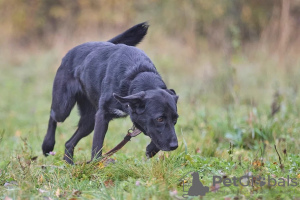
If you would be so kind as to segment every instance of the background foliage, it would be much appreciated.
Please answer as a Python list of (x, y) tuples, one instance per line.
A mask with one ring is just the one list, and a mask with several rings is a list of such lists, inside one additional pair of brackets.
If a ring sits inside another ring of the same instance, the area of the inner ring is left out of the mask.
[(1, 31), (1, 42), (16, 42), (26, 45), (39, 39), (39, 44), (50, 43), (49, 38), (53, 37), (53, 35), (63, 31), (68, 35), (84, 31), (87, 35), (86, 30), (95, 31), (100, 31), (108, 27), (122, 28), (131, 25), (133, 21), (140, 21), (136, 19), (142, 19), (149, 20), (155, 24), (159, 22), (159, 28), (167, 34), (181, 38), (184, 40), (192, 40), (191, 43), (201, 37), (211, 41), (211, 44), (218, 46), (226, 43), (226, 40), (232, 41), (232, 46), (237, 47), (242, 43), (256, 41), (267, 35), (268, 39), (276, 41), (278, 38), (284, 37), (282, 28), (288, 29), (286, 45), (292, 43), (299, 42), (299, 32), (300, 2), (297, 0), (264, 0), (266, 1), (253, 0), (249, 1), (245, 0), (217, 0), (213, 1), (197, 0), (182, 1), (180, 0), (168, 0), (164, 1), (154, 0), (149, 1), (121, 0), (104, 1), (106, 0), (91, 1), (47, 0), (42, 1), (36, 0), (16, 0), (6, 1), (2, 0), (0, 3)]

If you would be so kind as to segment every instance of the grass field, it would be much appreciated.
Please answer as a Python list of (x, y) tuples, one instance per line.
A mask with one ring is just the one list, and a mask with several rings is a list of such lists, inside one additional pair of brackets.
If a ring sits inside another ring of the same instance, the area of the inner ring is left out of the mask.
[[(179, 56), (175, 47), (171, 46), (172, 51), (163, 53), (154, 51), (154, 46), (149, 43), (142, 46), (154, 62), (169, 87), (174, 88), (179, 95), (178, 111), (180, 116), (176, 129), (179, 141), (179, 148), (173, 152), (163, 152), (148, 161), (145, 156), (145, 149), (150, 140), (142, 134), (135, 138), (113, 156), (115, 163), (104, 166), (98, 163), (88, 164), (68, 165), (63, 162), (64, 144), (75, 131), (78, 119), (77, 110), (73, 110), (70, 117), (62, 124), (57, 125), (55, 155), (46, 158), (42, 155), (41, 144), (46, 131), (51, 100), (52, 82), (61, 58), (65, 52), (52, 50), (17, 56), (5, 54), (1, 54), (0, 94), (0, 199), (176, 199), (183, 199), (182, 195), (187, 193), (187, 189), (183, 192), (183, 181), (179, 179), (189, 172), (198, 171), (203, 184), (211, 189), (202, 199), (300, 199), (300, 101), (299, 90), (300, 64), (299, 59), (290, 60), (287, 67), (282, 67), (277, 59), (260, 52), (249, 54), (242, 53), (226, 58), (217, 54), (210, 54), (203, 51), (192, 59), (183, 55)], [(256, 177), (269, 177), (285, 183), (285, 187), (281, 186), (254, 185), (245, 187), (232, 185), (228, 188), (222, 183), (213, 187), (213, 176), (220, 176), (226, 178), (240, 177), (247, 174)], [(115, 146), (123, 137), (127, 129), (131, 127), (130, 118), (115, 120), (111, 123), (105, 141), (104, 152)], [(80, 142), (75, 150), (75, 162), (83, 163), (90, 159), (92, 140), (92, 134)], [(282, 178), (289, 177), (297, 181), (298, 186), (288, 186), (288, 181)], [(191, 184), (189, 174), (184, 184)]]

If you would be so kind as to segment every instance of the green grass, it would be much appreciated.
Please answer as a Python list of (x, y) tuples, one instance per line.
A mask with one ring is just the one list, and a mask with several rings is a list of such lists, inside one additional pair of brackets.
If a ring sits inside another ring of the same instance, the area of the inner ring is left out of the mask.
[[(75, 131), (78, 119), (76, 108), (64, 123), (58, 125), (56, 136), (55, 156), (44, 157), (40, 148), (46, 131), (51, 100), (52, 82), (62, 54), (49, 51), (13, 59), (1, 58), (0, 89), (0, 198), (25, 199), (68, 199), (72, 198), (81, 199), (181, 199), (184, 194), (180, 178), (191, 171), (198, 171), (203, 185), (212, 187), (212, 176), (240, 177), (248, 173), (258, 176), (279, 178), (284, 177), (298, 178), (298, 187), (269, 187), (265, 186), (245, 187), (237, 186), (225, 187), (221, 184), (220, 188), (215, 192), (210, 192), (202, 199), (300, 199), (300, 156), (299, 152), (300, 140), (300, 100), (298, 90), (300, 71), (299, 63), (295, 62), (289, 69), (280, 68), (276, 62), (257, 55), (252, 63), (245, 55), (236, 55), (228, 62), (219, 56), (206, 58), (210, 63), (201, 62), (207, 55), (203, 55), (190, 63), (185, 63), (171, 53), (168, 57), (149, 51), (151, 57), (170, 88), (175, 88), (180, 97), (178, 107), (180, 117), (176, 126), (180, 147), (173, 152), (163, 152), (148, 161), (145, 156), (145, 149), (150, 140), (142, 135), (132, 139), (126, 146), (113, 156), (116, 162), (103, 168), (96, 163), (89, 164), (67, 165), (62, 159), (64, 151), (64, 144)], [(104, 152), (115, 146), (123, 137), (127, 129), (131, 127), (130, 119), (119, 119), (111, 122), (105, 142)], [(75, 150), (75, 162), (83, 163), (89, 159), (92, 142), (92, 134), (79, 143)], [(280, 111), (271, 116), (273, 102), (275, 106), (280, 104)], [(274, 145), (277, 147), (281, 160), (281, 166)], [(276, 99), (273, 95), (278, 92)]]

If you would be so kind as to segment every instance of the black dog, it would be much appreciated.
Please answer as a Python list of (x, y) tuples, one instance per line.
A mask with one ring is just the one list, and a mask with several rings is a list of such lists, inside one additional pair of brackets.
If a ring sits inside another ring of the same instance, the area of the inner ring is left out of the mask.
[(151, 142), (146, 149), (146, 155), (150, 157), (154, 156), (159, 150), (168, 151), (174, 150), (179, 146), (174, 128), (178, 117), (177, 110), (177, 103), (178, 97), (173, 89), (168, 89), (150, 59), (146, 56), (144, 52), (134, 47), (143, 39), (147, 32), (148, 28), (147, 23), (142, 23), (133, 27), (112, 39), (107, 42), (90, 42), (82, 44), (70, 50), (64, 58), (58, 70), (54, 81), (52, 99), (51, 111), (47, 133), (44, 139), (42, 147), (44, 155), (48, 155), (49, 152), (53, 150), (55, 143), (55, 131), (57, 122), (63, 122), (69, 115), (76, 102), (77, 103), (81, 118), (78, 125), (78, 128), (74, 134), (65, 144), (65, 154), (64, 159), (69, 163), (73, 163), (73, 157), (74, 149), (78, 142), (84, 137), (88, 135), (94, 130), (92, 150), (92, 159), (99, 158), (102, 154), (103, 141), (110, 121), (115, 118), (123, 117), (130, 115), (133, 124), (145, 134), (151, 138)]

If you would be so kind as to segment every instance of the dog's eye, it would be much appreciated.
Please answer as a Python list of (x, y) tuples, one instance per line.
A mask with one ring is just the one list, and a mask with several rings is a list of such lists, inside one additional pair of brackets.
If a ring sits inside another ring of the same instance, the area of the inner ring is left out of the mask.
[(162, 122), (164, 121), (163, 117), (160, 117), (156, 119), (157, 120), (155, 121)]

